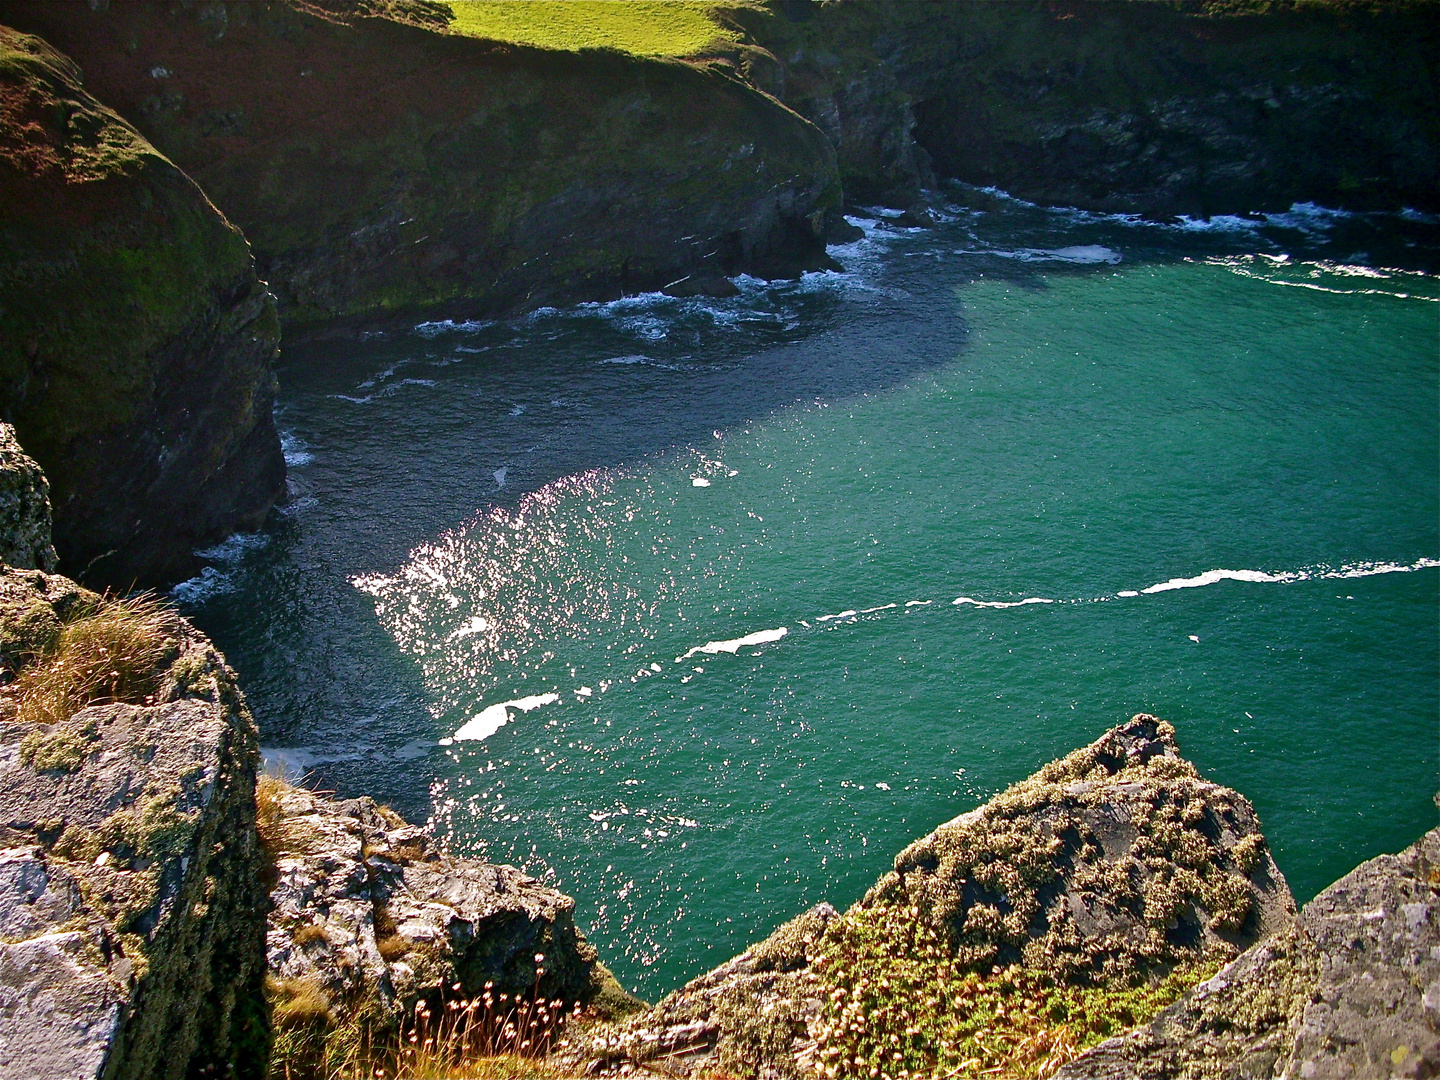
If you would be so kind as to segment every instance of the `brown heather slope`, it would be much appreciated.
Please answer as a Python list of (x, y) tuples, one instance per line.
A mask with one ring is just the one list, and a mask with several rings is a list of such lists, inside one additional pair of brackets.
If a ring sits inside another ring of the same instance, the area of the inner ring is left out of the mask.
[(725, 69), (597, 51), (567, 53), (482, 41), (395, 20), (391, 12), (429, 14), (428, 6), (291, 2), (197, 5), (3, 3), (0, 16), (43, 36), (82, 64), (90, 88), (134, 122), (157, 147), (188, 172), (249, 238), (289, 331), (434, 314), (483, 316), (661, 286), (690, 273), (789, 273), (824, 260), (821, 234), (841, 199), (833, 151), (817, 128)]
[(89, 582), (121, 586), (174, 579), (192, 572), (192, 549), (258, 523), (284, 488), (284, 464), (271, 414), (274, 386), (272, 364), (278, 333), (273, 300), (257, 280), (246, 241), (191, 181), (133, 128), (82, 88), (79, 68), (39, 39), (0, 26), (0, 419), (13, 423), (19, 440), (47, 473), (54, 507), (54, 544), (66, 569)]

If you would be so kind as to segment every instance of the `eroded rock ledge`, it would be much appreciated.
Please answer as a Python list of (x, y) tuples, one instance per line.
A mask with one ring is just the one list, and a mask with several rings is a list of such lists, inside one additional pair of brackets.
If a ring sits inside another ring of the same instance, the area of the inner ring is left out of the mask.
[(1059, 1072), (1064, 1080), (1185, 1080), (1282, 1077), (1315, 1080), (1348, 1077), (1433, 1077), (1440, 1074), (1440, 829), (1435, 829), (1399, 855), (1382, 855), (1363, 864), (1309, 901), (1293, 925), (1251, 949), (1143, 1028), (1095, 1047)]
[[(1291, 921), (1295, 906), (1247, 801), (1235, 791), (1206, 781), (1178, 753), (1169, 724), (1142, 714), (908, 847), (862, 900), (842, 915), (826, 904), (813, 909), (749, 950), (623, 1024), (598, 1030), (566, 1050), (567, 1066), (593, 1073), (632, 1070), (702, 1076), (707, 1070), (780, 1077), (898, 1074), (903, 1067), (927, 1075), (988, 1068), (990, 1061), (975, 1055), (972, 1021), (1015, 1030), (1047, 1053), (1064, 1053), (1063, 1037), (1047, 1028), (1044, 1010), (1056, 1017), (1082, 999), (1113, 1011), (1113, 1023), (1130, 1014), (1126, 1003), (1108, 1005), (1097, 995), (1143, 995), (1169, 978), (1173, 993)], [(1005, 1016), (1016, 1008), (1036, 1014), (1033, 1032)]]
[(441, 1001), (479, 999), (485, 992), (581, 1004), (609, 1014), (639, 1005), (620, 988), (574, 922), (574, 900), (513, 867), (445, 855), (424, 831), (367, 797), (338, 801), (267, 776), (259, 787), (260, 828), (275, 865), (267, 939), (278, 1049), (301, 1062), (359, 1025), (377, 1042), (422, 1000), (439, 1013)]

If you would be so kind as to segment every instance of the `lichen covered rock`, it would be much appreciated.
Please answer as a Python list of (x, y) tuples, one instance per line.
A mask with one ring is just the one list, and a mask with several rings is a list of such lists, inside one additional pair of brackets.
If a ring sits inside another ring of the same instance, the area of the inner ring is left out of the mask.
[[(103, 599), (58, 576), (0, 568), (0, 930), (0, 1075), (34, 1078), (92, 1076), (130, 1080), (195, 1076), (259, 1077), (264, 1069), (262, 866), (254, 826), (255, 729), (228, 669), (209, 643), (180, 619), (158, 607)], [(68, 677), (89, 665), (100, 674), (96, 681)]]
[(25, 453), (16, 440), (12, 425), (0, 422), (0, 563), (19, 569), (38, 569), (53, 572), (56, 568), (56, 557), (51, 541), (51, 513), (48, 482), (37, 463)]
[(267, 776), (260, 784), (261, 830), (274, 862), (273, 906), (268, 921), (268, 957), (277, 1028), (296, 1027), (335, 1029), (362, 1024), (382, 1033), (421, 1001), (438, 1007), (439, 1000), (478, 999), (486, 992), (583, 1004), (614, 1004), (626, 998), (573, 921), (574, 901), (515, 868), (448, 856), (439, 851), (427, 834), (367, 797), (340, 802)]
[(1321, 1080), (1346, 1077), (1432, 1077), (1440, 1074), (1440, 832), (1437, 828), (1399, 855), (1384, 855), (1363, 864), (1308, 902), (1293, 925), (1249, 950), (1143, 1028), (1100, 1044), (1060, 1071), (1069, 1080), (1191, 1080), (1282, 1077)]
[(54, 542), (65, 564), (77, 578), (124, 587), (183, 578), (193, 571), (192, 551), (237, 529), (256, 527), (283, 489), (284, 463), (271, 414), (278, 326), (273, 299), (256, 278), (247, 243), (192, 181), (123, 120), (82, 88), (79, 68), (40, 39), (0, 27), (0, 413), (48, 476), (54, 508)]
[(1167, 1003), (1219, 963), (1290, 922), (1294, 902), (1265, 845), (1254, 810), (1238, 793), (1205, 780), (1177, 752), (1171, 726), (1142, 714), (906, 848), (886, 875), (844, 915), (823, 904), (783, 927), (761, 944), (667, 997), (651, 1011), (593, 1034), (567, 1050), (571, 1064), (601, 1070), (639, 1067), (700, 1073), (709, 1068), (760, 1076), (933, 1074), (990, 1068), (1011, 1038), (1005, 1068), (1043, 1070), (1077, 1051), (1076, 1039), (1123, 1029)]

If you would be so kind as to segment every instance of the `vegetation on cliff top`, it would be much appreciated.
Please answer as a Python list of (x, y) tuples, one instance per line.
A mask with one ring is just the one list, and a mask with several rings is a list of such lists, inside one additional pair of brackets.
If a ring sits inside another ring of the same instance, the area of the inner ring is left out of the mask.
[(464, 35), (569, 51), (592, 48), (612, 49), (642, 57), (682, 57), (694, 55), (716, 42), (734, 40), (736, 32), (722, 26), (711, 17), (717, 6), (705, 0), (628, 0), (622, 3), (611, 0), (533, 0), (519, 4), (506, 0), (454, 0), (449, 5), (454, 15), (452, 29)]

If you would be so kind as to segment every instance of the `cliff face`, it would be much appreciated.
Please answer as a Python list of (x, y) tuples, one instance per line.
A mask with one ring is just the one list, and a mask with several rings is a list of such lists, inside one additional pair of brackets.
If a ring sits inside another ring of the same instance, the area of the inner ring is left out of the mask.
[(1356, 1077), (1433, 1077), (1440, 1073), (1440, 830), (1433, 830), (1405, 852), (1370, 859), (1307, 903), (1292, 927), (1255, 946), (1143, 1028), (1095, 1047), (1057, 1074), (1069, 1080), (1156, 1080), (1185, 1077), (1309, 1078)]
[(48, 482), (38, 464), (23, 451), (16, 439), (12, 425), (0, 423), (0, 563), (20, 569), (38, 569), (53, 572), (56, 568), (56, 557), (51, 541), (52, 524)]
[(263, 1074), (267, 1040), (260, 986), (264, 971), (262, 858), (254, 827), (256, 731), (229, 671), (211, 646), (177, 617), (153, 606), (103, 599), (64, 578), (0, 566), (0, 1003), (0, 1074), (7, 1076), (146, 1080), (204, 1075), (257, 1078)]
[(0, 412), (48, 475), (55, 515), (54, 544), (71, 572), (89, 581), (121, 585), (172, 579), (190, 572), (192, 550), (238, 529), (256, 527), (283, 488), (284, 465), (271, 415), (274, 381), (271, 366), (278, 334), (273, 301), (256, 277), (245, 241), (191, 181), (120, 118), (85, 92), (76, 65), (37, 39), (0, 27)]
[(484, 316), (659, 287), (690, 273), (790, 273), (823, 260), (822, 225), (841, 200), (833, 153), (820, 131), (725, 70), (605, 52), (563, 53), (481, 41), (365, 14), (377, 6), (296, 2), (189, 6), (4, 4), (4, 16), (47, 37), (82, 63), (90, 86), (132, 120), (244, 229), (277, 296), (288, 329), (304, 330), (337, 320), (374, 321), (426, 312)]
[(815, 4), (774, 3), (773, 14), (739, 11), (733, 16), (769, 56), (744, 62), (752, 77), (827, 131), (835, 142), (847, 191), (904, 206), (926, 181), (930, 162), (938, 175), (1000, 188), (1034, 202), (1165, 216), (1283, 209), (1300, 200), (1360, 210), (1440, 207), (1440, 125), (1434, 110), (1440, 49), (1440, 7), (1433, 0), (1318, 3), (1136, 3), (1057, 0), (961, 4), (938, 0), (884, 0)]
[(1267, 849), (1252, 807), (1235, 792), (1204, 780), (1178, 755), (1170, 726), (1143, 714), (909, 846), (865, 897), (843, 915), (823, 904), (622, 1026), (601, 1031), (571, 1050), (569, 1061), (598, 1070), (636, 1068), (704, 1075), (709, 1070), (785, 1077), (979, 1073), (992, 1069), (1011, 1075), (1043, 1075), (1077, 1050), (1076, 1039), (1124, 1029), (1175, 997), (1218, 963), (1290, 923), (1295, 904)]

